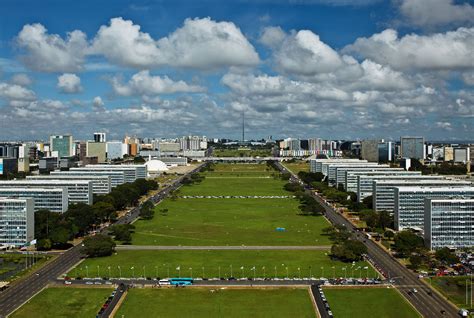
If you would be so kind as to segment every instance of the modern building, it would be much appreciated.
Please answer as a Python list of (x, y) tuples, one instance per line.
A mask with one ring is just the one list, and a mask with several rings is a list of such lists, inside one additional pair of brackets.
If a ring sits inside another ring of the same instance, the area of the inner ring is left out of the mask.
[(163, 162), (168, 166), (185, 166), (189, 163), (188, 162), (186, 157), (160, 157), (159, 160)]
[(108, 175), (82, 175), (60, 174), (52, 174), (50, 175), (28, 176), (27, 175), (26, 179), (37, 180), (83, 180), (92, 182), (92, 190), (93, 194), (98, 195), (105, 195), (111, 192), (111, 177)]
[(0, 176), (7, 175), (11, 173), (16, 173), (18, 170), (18, 159), (13, 157), (8, 157), (10, 158), (0, 158)]
[(336, 173), (338, 168), (347, 168), (366, 167), (370, 167), (374, 168), (379, 166), (378, 163), (370, 162), (352, 162), (348, 163), (331, 163), (323, 164), (323, 170), (325, 165), (326, 167), (327, 165), (327, 176), (329, 185), (335, 185), (336, 181)]
[[(340, 184), (345, 187), (346, 179), (346, 174), (348, 173), (361, 171), (359, 172), (367, 172), (386, 171), (390, 171), (394, 170), (398, 171), (402, 171), (404, 169), (398, 168), (392, 168), (391, 169), (389, 165), (377, 165), (375, 166), (371, 165), (367, 166), (361, 165), (356, 165), (358, 166), (344, 167), (337, 167), (336, 170), (336, 178), (335, 183), (337, 187)], [(355, 183), (357, 182), (357, 178), (354, 178)]]
[(52, 152), (56, 152), (58, 153), (58, 157), (66, 157), (75, 156), (74, 152), (75, 148), (73, 141), (73, 137), (70, 135), (54, 135), (50, 136), (50, 151)]
[(454, 148), (450, 146), (446, 146), (443, 148), (444, 152), (444, 161), (453, 161), (454, 159)]
[(380, 142), (380, 140), (364, 140), (360, 142), (361, 144), (361, 158), (366, 160), (370, 162), (378, 162), (379, 160), (379, 153), (378, 146)]
[(33, 240), (34, 236), (34, 199), (30, 198), (25, 198), (21, 199), (0, 197), (0, 245), (4, 245), (20, 247)]
[(424, 137), (409, 137), (405, 136), (400, 138), (401, 152), (401, 154), (400, 154), (402, 158), (412, 158), (421, 160), (425, 159), (425, 152)]
[(332, 158), (334, 159), (311, 159), (310, 162), (310, 172), (316, 173), (319, 172), (325, 174), (323, 175), (327, 175), (327, 166), (323, 166), (323, 164), (332, 163), (340, 163), (359, 162), (363, 162), (367, 163), (368, 161), (367, 160), (351, 159), (336, 159)]
[(413, 173), (408, 173), (401, 168), (391, 168), (383, 167), (369, 168), (366, 167), (362, 168), (355, 168), (348, 170), (342, 170), (346, 168), (338, 169), (339, 176), (337, 180), (336, 180), (338, 184), (343, 184), (345, 191), (357, 193), (358, 189), (358, 176), (363, 176), (394, 175), (410, 175)]
[(58, 158), (56, 157), (44, 157), (40, 159), (39, 160), (39, 172), (42, 173), (46, 173), (52, 171), (58, 167)]
[(390, 162), (394, 161), (395, 151), (395, 146), (394, 142), (389, 141), (386, 141), (378, 143), (378, 161), (381, 162)]
[(111, 141), (106, 143), (106, 154), (107, 160), (122, 159), (127, 152), (128, 148), (127, 145), (119, 141)]
[(50, 176), (79, 176), (84, 177), (105, 176), (110, 178), (111, 189), (112, 188), (125, 183), (125, 175), (123, 171), (102, 171), (85, 169), (77, 168), (76, 169), (72, 168), (71, 170), (67, 171), (55, 171), (51, 172)]
[(34, 210), (36, 211), (44, 209), (54, 212), (62, 213), (68, 210), (68, 192), (66, 187), (50, 188), (32, 188), (24, 187), (12, 188), (14, 187), (2, 188), (0, 186), (0, 197), (19, 198), (19, 199), (32, 198), (34, 201)]
[(474, 200), (444, 199), (425, 199), (424, 214), (424, 233), (425, 245), (430, 249), (438, 249), (446, 247), (458, 249), (461, 248), (472, 248), (474, 245)]
[[(377, 211), (384, 211), (393, 212), (395, 207), (395, 187), (412, 187), (416, 186), (436, 188), (441, 187), (456, 187), (471, 186), (471, 182), (466, 181), (445, 179), (441, 176), (420, 176), (419, 178), (415, 178), (399, 180), (395, 179), (375, 180), (372, 181), (373, 189), (373, 208)], [(431, 177), (433, 178), (426, 178)]]
[(395, 201), (394, 216), (395, 230), (399, 231), (405, 229), (409, 228), (423, 231), (424, 225), (424, 215), (425, 199), (474, 199), (474, 187), (441, 187), (437, 188), (429, 187), (395, 187)]
[(92, 181), (84, 180), (57, 180), (25, 179), (20, 180), (16, 180), (0, 181), (0, 188), (6, 188), (10, 187), (21, 188), (59, 188), (63, 187), (67, 188), (68, 192), (68, 197), (69, 203), (83, 203), (91, 205), (93, 204), (93, 200)]
[(106, 170), (112, 169), (119, 170), (130, 169), (134, 169), (135, 173), (135, 178), (132, 182), (136, 180), (137, 179), (146, 178), (147, 176), (147, 169), (146, 165), (142, 164), (131, 164), (113, 165), (109, 165), (100, 164), (96, 165), (86, 165), (86, 168), (97, 169), (101, 170), (108, 169)]
[(454, 162), (457, 163), (466, 163), (470, 161), (470, 148), (468, 147), (464, 147), (466, 148), (454, 148)]
[(106, 133), (102, 132), (95, 132), (94, 135), (94, 142), (101, 143), (105, 143), (106, 141)]
[(104, 142), (92, 142), (88, 141), (87, 144), (87, 157), (97, 157), (99, 163), (102, 163), (106, 162), (106, 143)]
[[(417, 179), (422, 179), (426, 177), (421, 175), (421, 172), (417, 171), (400, 171), (393, 171), (371, 172), (367, 173), (361, 172), (357, 172), (351, 173), (351, 178), (356, 176), (357, 180), (356, 185), (354, 192), (354, 184), (346, 182), (346, 187), (349, 191), (357, 193), (358, 202), (362, 202), (363, 199), (372, 195), (373, 195), (373, 180), (392, 180)], [(428, 178), (443, 179), (440, 177), (434, 177), (428, 176)]]
[(3, 142), (5, 143), (0, 143), (0, 157), (6, 157), (15, 158), (19, 158), (19, 149), (21, 146), (21, 144), (17, 143)]

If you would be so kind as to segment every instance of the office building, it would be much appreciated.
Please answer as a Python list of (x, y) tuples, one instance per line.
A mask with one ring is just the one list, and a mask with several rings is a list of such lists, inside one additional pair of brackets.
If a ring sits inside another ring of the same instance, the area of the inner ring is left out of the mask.
[(89, 169), (81, 170), (77, 170), (73, 168), (68, 171), (55, 171), (51, 172), (50, 176), (79, 176), (84, 177), (105, 176), (110, 178), (110, 183), (112, 189), (117, 186), (125, 183), (125, 175), (123, 171), (110, 171), (88, 170)]
[(331, 163), (323, 164), (323, 168), (326, 164), (327, 168), (327, 176), (329, 185), (335, 185), (336, 181), (336, 176), (337, 168), (366, 167), (379, 167), (378, 163), (360, 162), (352, 162), (348, 163)]
[(99, 143), (105, 143), (106, 141), (106, 133), (102, 132), (98, 132), (94, 133), (94, 142)]
[(6, 157), (15, 158), (19, 158), (19, 149), (21, 146), (21, 144), (16, 143), (4, 142), (2, 143), (0, 143), (0, 157)]
[(454, 148), (453, 150), (454, 158), (453, 158), (455, 163), (466, 163), (470, 161), (470, 148), (468, 147), (464, 147), (466, 148)]
[(97, 157), (98, 163), (102, 163), (106, 162), (106, 143), (102, 142), (92, 142), (88, 141), (87, 144), (87, 157)]
[(400, 138), (401, 151), (401, 157), (404, 158), (417, 159), (421, 160), (425, 159), (425, 152), (424, 137), (406, 137), (406, 136)]
[(50, 152), (57, 152), (57, 156), (60, 157), (66, 157), (75, 156), (74, 152), (75, 148), (73, 141), (73, 137), (70, 135), (53, 135), (51, 136), (50, 137)]
[(19, 247), (23, 246), (33, 240), (34, 236), (34, 199), (28, 198), (21, 199), (0, 197), (0, 245), (5, 245)]
[(311, 159), (310, 162), (310, 172), (316, 173), (317, 172), (324, 173), (322, 174), (327, 175), (327, 166), (323, 166), (323, 164), (332, 163), (343, 163), (358, 162), (365, 163), (369, 162), (367, 160), (351, 159), (337, 159), (334, 158), (330, 159)]
[(9, 157), (11, 158), (0, 158), (0, 176), (4, 176), (9, 175), (9, 174), (18, 172), (18, 159), (13, 157)]
[(53, 180), (31, 179), (23, 179), (21, 180), (16, 180), (0, 181), (0, 188), (6, 188), (10, 187), (21, 188), (59, 188), (63, 187), (67, 188), (68, 192), (68, 197), (69, 203), (83, 203), (91, 205), (93, 204), (93, 199), (92, 182), (85, 180)]
[(128, 148), (127, 145), (119, 141), (111, 141), (106, 143), (106, 154), (107, 160), (122, 159), (127, 152)]
[(424, 215), (425, 199), (474, 199), (474, 187), (441, 187), (437, 188), (429, 187), (417, 187), (395, 187), (395, 194), (394, 217), (395, 229), (398, 231), (409, 228), (423, 231), (424, 225)]
[(163, 162), (168, 166), (185, 166), (189, 163), (188, 162), (186, 157), (160, 157), (159, 160)]
[(373, 208), (377, 211), (384, 211), (393, 212), (395, 207), (395, 187), (411, 187), (415, 186), (435, 188), (442, 187), (454, 187), (471, 186), (471, 183), (466, 181), (445, 179), (441, 176), (432, 176), (432, 178), (427, 178), (428, 176), (419, 176), (421, 177), (401, 180), (394, 179), (378, 180), (373, 180)]
[(378, 146), (380, 142), (379, 140), (364, 140), (360, 142), (361, 144), (361, 158), (366, 160), (369, 162), (378, 162), (379, 160), (379, 153)]
[(378, 143), (378, 162), (390, 162), (394, 161), (395, 144), (394, 143), (389, 141), (384, 141), (386, 142), (382, 142)]
[(356, 168), (350, 169), (342, 168), (338, 169), (337, 184), (342, 184), (345, 191), (357, 193), (358, 181), (358, 175), (365, 175), (369, 176), (374, 175), (397, 175), (399, 174), (404, 175), (408, 173), (401, 168), (379, 167), (362, 167), (360, 168)]
[(132, 181), (125, 181), (128, 182), (132, 182), (136, 180), (137, 179), (145, 179), (147, 176), (147, 169), (146, 165), (142, 164), (133, 164), (111, 165), (103, 165), (99, 164), (97, 165), (86, 165), (85, 169), (86, 168), (104, 170), (104, 169), (108, 170), (112, 169), (113, 170), (124, 170), (133, 169), (135, 172), (134, 180)]
[(93, 194), (98, 195), (105, 195), (111, 192), (111, 177), (108, 175), (82, 175), (60, 174), (52, 174), (50, 175), (28, 176), (25, 178), (32, 180), (83, 180), (92, 182), (92, 190)]
[(424, 216), (424, 233), (425, 245), (432, 250), (446, 247), (454, 249), (467, 248), (472, 248), (474, 245), (474, 200), (442, 199), (425, 199)]
[[(373, 180), (400, 180), (414, 178), (419, 178), (423, 177), (420, 172), (416, 171), (406, 171), (395, 170), (391, 171), (371, 172), (350, 172), (350, 179), (349, 184), (346, 180), (346, 187), (349, 191), (357, 193), (358, 201), (361, 202), (365, 198), (373, 195)], [(357, 180), (354, 186), (353, 180), (354, 176)], [(435, 178), (440, 180), (440, 177)]]
[[(371, 165), (367, 166), (361, 165), (356, 166), (344, 167), (336, 167), (336, 176), (335, 185), (337, 186), (342, 185), (345, 189), (346, 177), (347, 173), (356, 172), (360, 171), (361, 172), (366, 172), (389, 171), (404, 171), (400, 168), (392, 168), (388, 165)], [(356, 185), (357, 181), (357, 178), (353, 178), (353, 181)]]
[(450, 146), (446, 146), (443, 148), (444, 152), (444, 161), (453, 161), (454, 159), (454, 148)]
[(55, 170), (58, 166), (58, 158), (56, 157), (42, 157), (44, 158), (39, 159), (39, 172), (42, 173), (46, 173)]
[(36, 211), (44, 209), (54, 212), (62, 213), (68, 210), (68, 192), (66, 187), (50, 188), (45, 188), (11, 187), (0, 187), (0, 197), (18, 198), (23, 199), (28, 198), (32, 198), (34, 201), (34, 210)]

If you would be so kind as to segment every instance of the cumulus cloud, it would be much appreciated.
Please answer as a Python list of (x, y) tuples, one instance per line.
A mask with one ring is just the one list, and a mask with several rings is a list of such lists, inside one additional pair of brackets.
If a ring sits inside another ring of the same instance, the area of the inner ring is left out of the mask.
[(437, 33), (429, 35), (424, 35), (410, 34), (399, 38), (396, 30), (389, 29), (368, 38), (360, 38), (356, 40), (354, 44), (346, 46), (343, 50), (344, 53), (354, 53), (361, 57), (368, 58), (380, 64), (387, 64), (397, 69), (410, 71), (417, 70), (452, 70), (459, 69), (474, 68), (474, 61), (473, 57), (474, 47), (474, 28), (460, 28), (456, 30), (444, 33)]
[(29, 86), (32, 84), (32, 80), (27, 74), (21, 73), (17, 73), (19, 74), (14, 74), (11, 79), (11, 83), (22, 86)]
[(270, 26), (272, 27), (267, 27), (262, 30), (259, 40), (259, 42), (269, 47), (275, 47), (281, 44), (285, 39), (287, 35), (280, 27)]
[(101, 111), (105, 110), (105, 104), (100, 96), (95, 96), (92, 103), (93, 109), (95, 111)]
[(58, 75), (58, 79), (57, 88), (61, 91), (59, 92), (70, 94), (78, 93), (82, 91), (81, 81), (79, 77), (77, 75), (70, 73), (66, 73), (59, 76)]
[(142, 32), (140, 26), (135, 24), (131, 21), (120, 18), (115, 18), (110, 21), (110, 25), (101, 27), (93, 41), (92, 52), (96, 54), (102, 54), (112, 61), (121, 65), (144, 69), (166, 65), (194, 68), (214, 68), (232, 66), (252, 66), (258, 64), (259, 58), (255, 50), (238, 28), (231, 22), (216, 22), (209, 18), (199, 19), (186, 19), (183, 26), (168, 36), (155, 41), (148, 33)]
[(28, 101), (35, 100), (36, 98), (36, 94), (32, 91), (22, 86), (16, 84), (12, 84), (4, 83), (0, 82), (0, 98), (16, 101)]
[(456, 4), (454, 0), (403, 0), (400, 5), (400, 12), (403, 14), (410, 24), (422, 27), (427, 27), (431, 28), (436, 26), (440, 26), (452, 24), (459, 25), (463, 23), (468, 23), (472, 25), (474, 21), (474, 7), (468, 3), (460, 4)]
[(46, 28), (40, 24), (28, 24), (23, 27), (16, 39), (16, 43), (19, 48), (23, 50), (22, 61), (30, 68), (34, 70), (46, 72), (68, 72), (81, 70), (87, 50), (88, 45), (85, 33), (77, 30), (68, 33), (65, 39), (56, 34), (48, 34)]
[(149, 71), (142, 71), (133, 75), (129, 81), (124, 84), (117, 77), (111, 78), (112, 87), (115, 93), (121, 96), (144, 95), (173, 94), (171, 93), (192, 93), (205, 91), (205, 90), (202, 86), (188, 84), (182, 80), (178, 81), (174, 81), (165, 75), (164, 77), (150, 75)]

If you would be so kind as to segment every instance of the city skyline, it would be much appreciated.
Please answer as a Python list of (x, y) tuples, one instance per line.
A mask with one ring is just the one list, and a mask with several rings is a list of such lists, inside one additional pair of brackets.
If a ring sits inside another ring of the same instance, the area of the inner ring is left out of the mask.
[(87, 7), (93, 2), (34, 3), (26, 1), (3, 1), (0, 5), (2, 28), (0, 35), (0, 139), (43, 139), (52, 134), (71, 134), (80, 139), (89, 138), (92, 131), (104, 131), (113, 139), (121, 139), (125, 134), (155, 137), (170, 137), (184, 135), (201, 135), (241, 139), (241, 115), (245, 112), (245, 133), (249, 140), (272, 135), (279, 138), (318, 136), (337, 139), (390, 138), (395, 141), (402, 135), (423, 135), (429, 140), (465, 140), (474, 135), (474, 61), (472, 54), (474, 47), (474, 7), (467, 1), (436, 0), (430, 3), (430, 10), (424, 10), (428, 0), (378, 1), (320, 1), (233, 1), (223, 4), (214, 1), (192, 2), (119, 1), (89, 11)]

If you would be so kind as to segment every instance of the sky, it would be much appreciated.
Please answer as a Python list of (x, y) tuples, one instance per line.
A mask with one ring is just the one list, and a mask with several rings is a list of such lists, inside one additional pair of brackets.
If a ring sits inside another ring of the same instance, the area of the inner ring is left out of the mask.
[(90, 139), (95, 131), (107, 132), (109, 139), (121, 139), (126, 135), (160, 138), (170, 138), (185, 135), (203, 135), (216, 138), (240, 138), (242, 115), (246, 123), (246, 137), (253, 138), (317, 137), (337, 139), (398, 138), (402, 135), (421, 135), (430, 140), (474, 140), (474, 1), (438, 0), (321, 0), (137, 1), (1, 0), (0, 5), (0, 140), (40, 140), (52, 134), (73, 134), (75, 139)]

